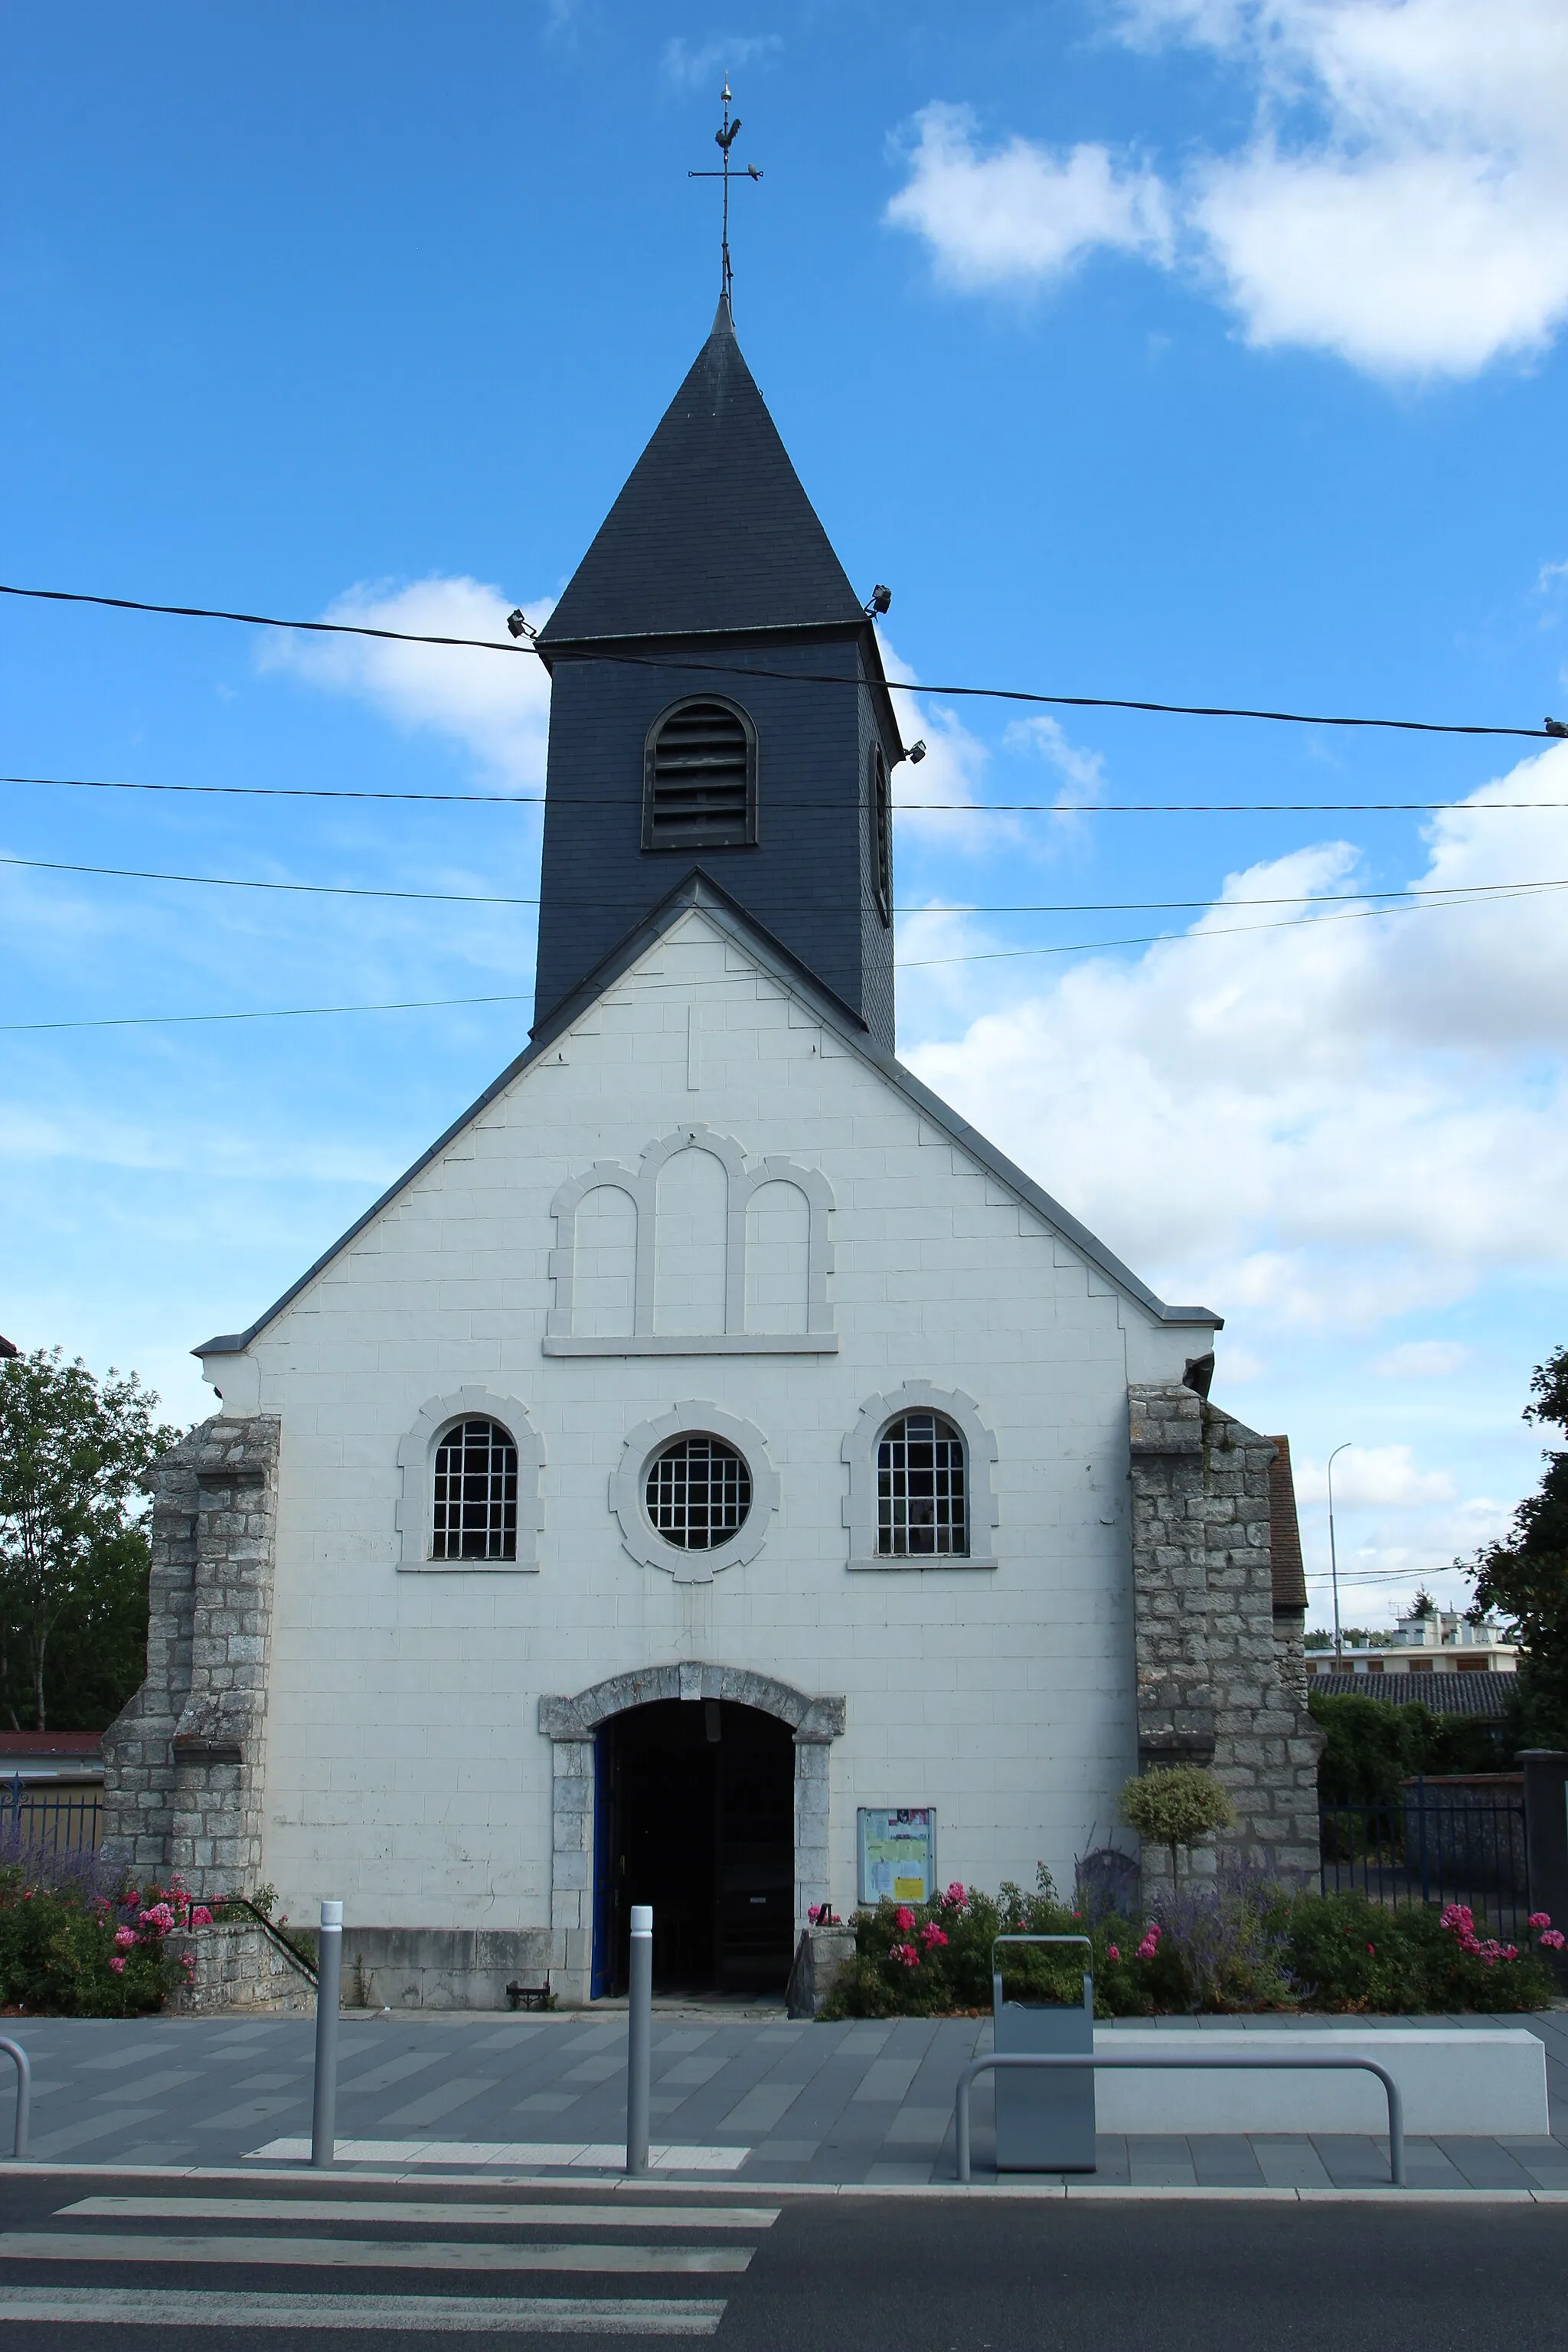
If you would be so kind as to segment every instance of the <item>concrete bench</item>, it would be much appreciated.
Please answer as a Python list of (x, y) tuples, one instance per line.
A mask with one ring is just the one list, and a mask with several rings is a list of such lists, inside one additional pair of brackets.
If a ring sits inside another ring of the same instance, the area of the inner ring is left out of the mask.
[[(1095, 2034), (1096, 2053), (1125, 2059), (1145, 2054), (1170, 2061), (1189, 2039), (1196, 2055), (1354, 2055), (1372, 2059), (1392, 2073), (1404, 2100), (1405, 2131), (1423, 2136), (1545, 2137), (1550, 2131), (1544, 2044), (1527, 2029), (1387, 2029), (1372, 2025), (1322, 2029), (1100, 2028)], [(1097, 2074), (1097, 2125), (1103, 2133), (1202, 2135), (1294, 2132), (1384, 2135), (1387, 2129), (1384, 2094), (1375, 2076), (1350, 2072), (1166, 2070), (1142, 2074), (1131, 2069)]]

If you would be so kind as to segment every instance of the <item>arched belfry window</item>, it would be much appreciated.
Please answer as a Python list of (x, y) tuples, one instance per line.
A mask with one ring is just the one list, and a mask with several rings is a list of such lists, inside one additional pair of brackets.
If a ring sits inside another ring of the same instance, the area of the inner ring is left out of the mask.
[(884, 1558), (963, 1558), (969, 1550), (966, 1449), (962, 1433), (944, 1416), (932, 1411), (903, 1413), (882, 1432), (878, 1452), (878, 1552)]
[(892, 856), (889, 777), (886, 757), (879, 741), (871, 748), (868, 813), (873, 883), (879, 910), (885, 927), (890, 925), (892, 910)]
[(749, 845), (757, 840), (757, 742), (755, 728), (747, 712), (727, 698), (714, 696), (682, 699), (661, 714), (648, 733), (645, 755), (643, 843), (644, 850), (689, 851)]

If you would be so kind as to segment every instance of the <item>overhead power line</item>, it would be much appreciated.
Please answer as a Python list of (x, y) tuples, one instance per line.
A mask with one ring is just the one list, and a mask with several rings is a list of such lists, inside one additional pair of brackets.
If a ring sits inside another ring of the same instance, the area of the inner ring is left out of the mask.
[[(1451, 910), (1487, 902), (1472, 898), (1431, 899), (1386, 907), (1358, 908), (1343, 913), (1289, 917), (1256, 924), (1224, 926), (1207, 930), (1143, 935), (1089, 942), (1058, 943), (1012, 950), (970, 951), (937, 958), (899, 959), (900, 972), (982, 961), (1060, 956), (1137, 945), (1188, 946), (1278, 929), (1373, 919), (1378, 917)], [(305, 1017), (321, 1014), (390, 1012), (528, 1001), (531, 992), (506, 995), (395, 1002), (363, 1005), (290, 1008), (269, 1011), (149, 1016), (107, 1016), (78, 1020), (0, 1024), (0, 1034), (144, 1025), (176, 1025), (223, 1021)], [(729, 982), (644, 982), (644, 987), (667, 987), (689, 992), (699, 985), (727, 986)], [(1504, 895), (1531, 895), (1535, 889), (1563, 885), (1523, 886)]]
[[(883, 681), (891, 691), (953, 698), (982, 698), (1054, 707), (1247, 719), (1291, 724), (1469, 736), (1546, 740), (1568, 733), (1568, 724), (1550, 720), (1540, 728), (1310, 713), (1259, 708), (1181, 704), (1152, 699), (1048, 693), (1027, 689), (936, 683), (923, 684), (889, 679)], [(380, 640), (544, 658), (531, 641), (477, 639), (324, 620), (292, 620), (246, 612), (0, 583), (0, 595), (179, 617), (204, 618), (267, 628), (366, 637)], [(622, 666), (779, 680), (786, 683), (864, 688), (868, 680), (841, 674), (776, 669), (755, 664), (727, 664), (710, 658), (641, 656), (596, 647), (592, 658)]]
[[(894, 803), (894, 813), (942, 813), (971, 816), (1024, 814), (1065, 817), (1120, 814), (1433, 814), (1446, 811), (1542, 813), (1568, 809), (1568, 801), (1502, 802), (1463, 800), (1387, 802), (1257, 802), (1217, 803), (1145, 803), (1077, 802), (1021, 803), (899, 800)], [(91, 779), (29, 774), (0, 776), (0, 785), (218, 796), (533, 807), (548, 804), (544, 792), (415, 792), (374, 788), (339, 788)], [(768, 796), (769, 808), (823, 812), (841, 804), (835, 802)], [(628, 806), (626, 794), (572, 794), (571, 806)]]
[[(1568, 888), (1568, 877), (1511, 880), (1485, 885), (1310, 893), (1238, 898), (1203, 898), (1172, 901), (953, 903), (900, 907), (893, 911), (905, 916), (1061, 914), (1142, 911), (1180, 912), (1213, 908), (1317, 905), (1427, 899), (1463, 904)], [(180, 873), (158, 869), (128, 869), (92, 864), (0, 855), (0, 866), (109, 878), (124, 878), (207, 887), (429, 903), (534, 908), (541, 904), (539, 896), (425, 890)], [(618, 909), (634, 915), (647, 909), (641, 899)], [(607, 898), (596, 898), (591, 902), (596, 909), (613, 906)]]

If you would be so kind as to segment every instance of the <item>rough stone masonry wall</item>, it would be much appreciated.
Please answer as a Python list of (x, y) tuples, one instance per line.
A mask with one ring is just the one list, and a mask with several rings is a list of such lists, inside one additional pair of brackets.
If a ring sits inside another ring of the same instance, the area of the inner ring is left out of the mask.
[(188, 1981), (164, 1998), (165, 2014), (207, 2014), (230, 2009), (314, 2013), (315, 1990), (302, 1970), (296, 1968), (260, 1927), (245, 1923), (219, 1923), (192, 1930), (173, 1932), (165, 1940), (165, 1949), (174, 1959), (189, 1962)]
[[(1261, 1866), (1286, 1879), (1315, 1874), (1319, 1861), (1317, 1764), (1321, 1740), (1274, 1620), (1268, 1472), (1274, 1444), (1179, 1384), (1135, 1384), (1130, 1388), (1131, 1442), (1140, 1767), (1190, 1762), (1212, 1769), (1232, 1796), (1239, 1821), (1217, 1843), (1217, 1860)], [(1145, 1855), (1145, 1877), (1159, 1878), (1160, 1858)]]
[(144, 1871), (180, 1871), (193, 1893), (207, 1896), (251, 1889), (261, 1864), (267, 1657), (271, 1617), (279, 1423), (275, 1418), (218, 1418), (203, 1424), (154, 1465), (147, 1481), (153, 1496), (152, 1587), (147, 1680), (103, 1737), (105, 1858)]

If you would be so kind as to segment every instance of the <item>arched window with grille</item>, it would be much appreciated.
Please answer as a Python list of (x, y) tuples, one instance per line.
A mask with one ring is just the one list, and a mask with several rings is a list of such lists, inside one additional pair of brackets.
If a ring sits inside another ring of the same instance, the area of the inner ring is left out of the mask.
[(966, 1449), (963, 1434), (947, 1417), (933, 1412), (912, 1412), (900, 1415), (883, 1431), (878, 1448), (878, 1551), (886, 1558), (963, 1558), (969, 1551), (969, 1530)]
[(754, 724), (741, 706), (719, 695), (686, 698), (666, 709), (649, 730), (645, 754), (643, 848), (649, 851), (690, 851), (750, 845), (757, 840), (757, 740)]
[(432, 1483), (432, 1558), (437, 1560), (512, 1560), (517, 1557), (519, 1450), (502, 1424), (484, 1417), (461, 1421), (445, 1433), (435, 1452)]

